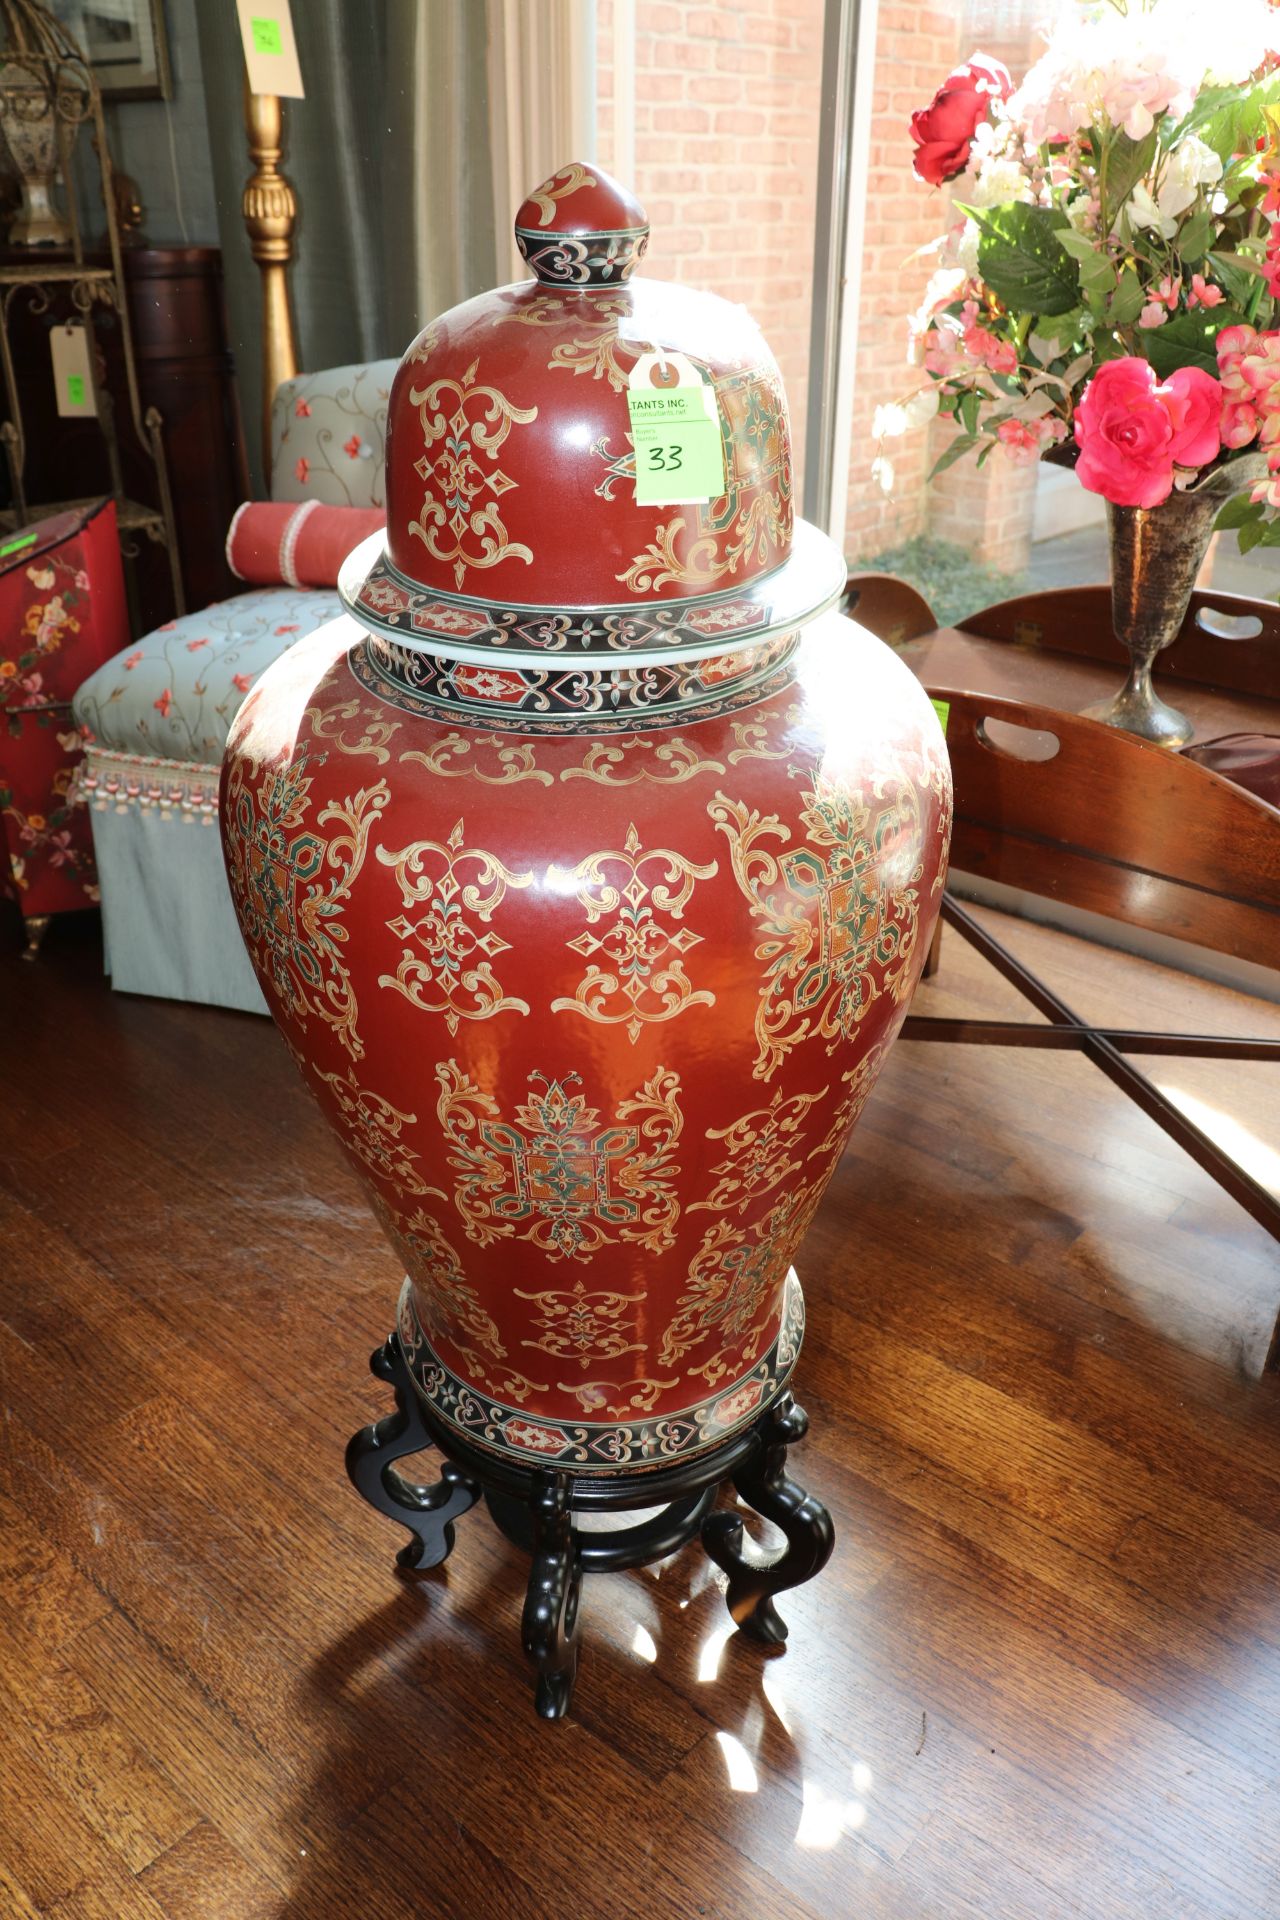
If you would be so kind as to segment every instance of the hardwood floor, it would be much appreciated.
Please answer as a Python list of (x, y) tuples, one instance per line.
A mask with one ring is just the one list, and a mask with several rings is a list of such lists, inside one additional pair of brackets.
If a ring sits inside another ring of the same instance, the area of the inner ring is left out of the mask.
[[(833, 1509), (838, 1544), (826, 1573), (782, 1601), (792, 1638), (779, 1658), (733, 1638), (709, 1564), (692, 1548), (654, 1571), (588, 1581), (584, 1655), (572, 1719), (538, 1723), (517, 1637), (525, 1567), (480, 1511), (464, 1518), (448, 1567), (411, 1587), (392, 1575), (399, 1534), (355, 1499), (341, 1470), (348, 1433), (389, 1405), (364, 1363), (392, 1320), (397, 1268), (268, 1022), (109, 994), (89, 925), (55, 925), (38, 966), (18, 965), (8, 924), (0, 967), (0, 1916), (65, 1920), (740, 1920), (1222, 1920), (1280, 1914), (1280, 1384), (1257, 1376), (1280, 1296), (1278, 1249), (1089, 1065), (1071, 1056), (900, 1045), (825, 1202), (802, 1259), (810, 1325), (797, 1383), (813, 1427), (794, 1469)], [(1221, 1031), (1280, 1031), (1280, 1011), (1039, 929), (1003, 923), (1008, 941), (1085, 1011)], [(1255, 1135), (1258, 1177), (1276, 1169), (1275, 1087), (1266, 1067), (1169, 1062), (1167, 1083)], [(1025, 1013), (954, 939), (920, 1010)]]

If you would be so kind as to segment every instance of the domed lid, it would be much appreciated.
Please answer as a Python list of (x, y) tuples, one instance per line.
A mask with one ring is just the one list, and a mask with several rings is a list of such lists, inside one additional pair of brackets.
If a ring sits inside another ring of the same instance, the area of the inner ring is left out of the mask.
[(513, 664), (543, 664), (546, 656), (693, 657), (796, 628), (834, 602), (846, 578), (841, 554), (819, 531), (793, 519), (793, 479), (787, 403), (776, 363), (747, 312), (713, 295), (631, 276), (647, 244), (649, 225), (640, 203), (598, 166), (575, 163), (558, 170), (523, 202), (516, 219), (516, 241), (537, 277), (466, 301), (426, 327), (402, 359), (390, 396), (387, 441), (387, 529), (352, 554), (338, 582), (345, 603), (364, 625), (426, 651), (482, 660), (498, 647)]

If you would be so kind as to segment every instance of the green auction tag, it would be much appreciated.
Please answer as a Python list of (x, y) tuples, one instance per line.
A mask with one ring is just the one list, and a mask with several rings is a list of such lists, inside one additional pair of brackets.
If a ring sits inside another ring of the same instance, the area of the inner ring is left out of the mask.
[(682, 356), (672, 355), (665, 360), (645, 354), (632, 373), (628, 390), (628, 403), (635, 462), (637, 503), (643, 505), (704, 504), (717, 499), (725, 492), (724, 446), (714, 390)]
[(948, 702), (935, 698), (931, 698), (930, 703), (940, 724), (945, 739), (947, 733), (949, 720), (950, 706)]
[(77, 374), (69, 374), (66, 379), (67, 398), (71, 405), (78, 408), (84, 406), (86, 395), (84, 376)]
[(251, 21), (251, 30), (254, 49), (261, 54), (278, 55), (283, 52), (283, 41), (280, 23), (276, 19), (253, 17)]
[(34, 543), (38, 536), (33, 532), (7, 542), (0, 546), (0, 558), (6, 557)]

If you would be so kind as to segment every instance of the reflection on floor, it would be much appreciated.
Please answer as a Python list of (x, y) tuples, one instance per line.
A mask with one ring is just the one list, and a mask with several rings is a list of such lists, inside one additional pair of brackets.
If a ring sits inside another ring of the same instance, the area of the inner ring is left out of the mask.
[[(266, 1021), (109, 995), (89, 933), (55, 925), (39, 966), (17, 964), (15, 931), (0, 922), (6, 1037), (0, 1052), (0, 1708), (0, 1912), (116, 1920), (549, 1920), (763, 1920), (1258, 1920), (1277, 1911), (1280, 1795), (1280, 1390), (1256, 1374), (1280, 1297), (1277, 1248), (1092, 1068), (1072, 1056), (900, 1045), (802, 1253), (810, 1326), (798, 1380), (813, 1426), (796, 1468), (833, 1509), (838, 1545), (826, 1573), (782, 1602), (792, 1639), (777, 1659), (729, 1634), (711, 1567), (692, 1549), (651, 1571), (587, 1582), (584, 1659), (573, 1720), (537, 1723), (517, 1641), (525, 1566), (480, 1512), (466, 1518), (448, 1568), (409, 1588), (391, 1575), (396, 1536), (346, 1488), (341, 1445), (379, 1402), (363, 1361), (391, 1318), (396, 1265)], [(1278, 1011), (1033, 927), (1004, 928), (1007, 940), (1083, 1012), (1207, 1030), (1274, 1032)], [(1274, 1077), (1263, 1067), (1174, 1062), (1169, 1079), (1276, 1150)], [(928, 1009), (1026, 1014), (961, 942), (949, 938)]]

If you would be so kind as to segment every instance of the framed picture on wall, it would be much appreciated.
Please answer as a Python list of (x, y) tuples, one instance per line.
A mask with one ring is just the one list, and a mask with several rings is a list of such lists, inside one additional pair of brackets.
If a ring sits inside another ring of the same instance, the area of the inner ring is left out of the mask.
[(52, 12), (75, 36), (94, 72), (106, 100), (134, 100), (171, 98), (172, 88), (162, 0), (53, 0)]

